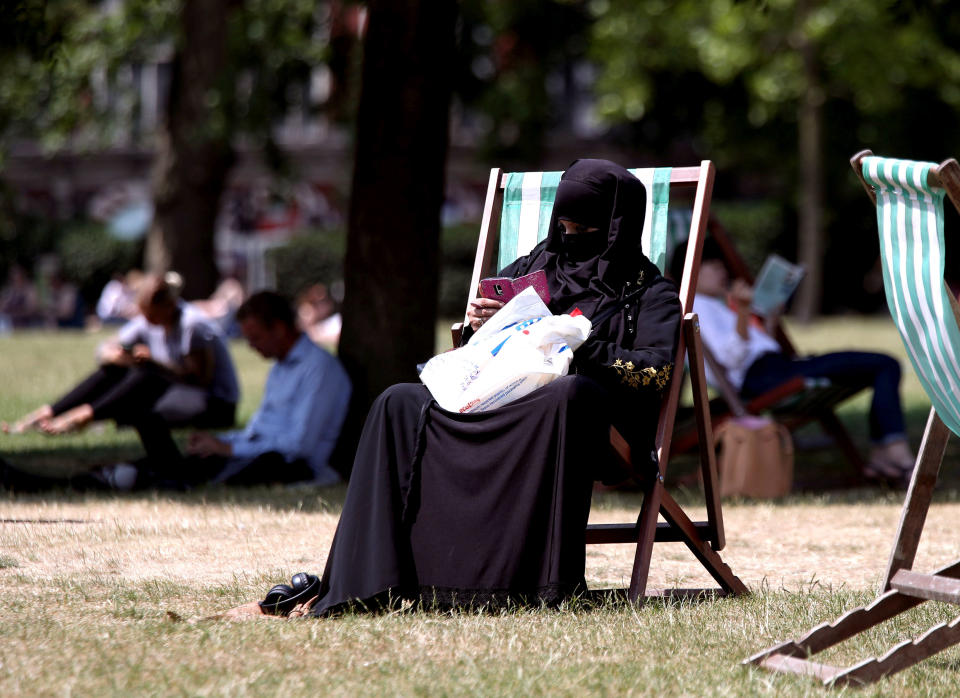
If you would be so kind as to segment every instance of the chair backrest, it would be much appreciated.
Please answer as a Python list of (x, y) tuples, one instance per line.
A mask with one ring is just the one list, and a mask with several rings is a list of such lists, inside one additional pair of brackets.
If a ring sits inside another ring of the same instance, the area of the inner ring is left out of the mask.
[[(472, 299), (481, 279), (526, 253), (546, 236), (560, 172), (503, 173), (499, 168), (493, 168), (490, 176), (468, 300)], [(629, 170), (647, 187), (647, 206), (641, 245), (647, 257), (663, 271), (668, 261), (666, 256), (669, 234), (670, 195), (673, 190), (693, 191), (693, 203), (689, 221), (688, 243), (682, 279), (678, 280), (682, 314), (691, 313), (699, 270), (699, 262), (709, 213), (715, 170), (712, 161), (704, 160), (697, 167), (638, 168)], [(661, 471), (665, 469), (680, 387), (679, 371), (674, 371), (663, 399), (657, 434)], [(686, 347), (682, 336), (673, 365), (682, 367), (686, 354)], [(495, 249), (499, 249), (496, 269), (491, 268)]]
[[(527, 253), (547, 236), (552, 209), (562, 171), (548, 172), (527, 172), (509, 173), (505, 175), (503, 201), (499, 238), (498, 268), (502, 268)], [(642, 238), (643, 251), (663, 273), (666, 264), (667, 238), (671, 167), (659, 168), (636, 168), (628, 170), (646, 186), (648, 203)]]
[(955, 433), (960, 435), (960, 332), (956, 301), (944, 282), (944, 189), (936, 175), (940, 167), (936, 163), (902, 160), (868, 155), (860, 158), (860, 173), (876, 203), (884, 284), (887, 303), (917, 375), (943, 422)]

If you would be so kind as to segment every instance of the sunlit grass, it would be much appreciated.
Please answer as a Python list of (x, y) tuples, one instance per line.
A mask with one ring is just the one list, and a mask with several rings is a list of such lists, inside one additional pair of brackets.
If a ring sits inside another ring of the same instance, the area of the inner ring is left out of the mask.
[[(510, 609), (498, 613), (412, 611), (382, 615), (350, 615), (334, 620), (237, 623), (190, 621), (256, 598), (297, 571), (321, 572), (344, 497), (344, 488), (305, 490), (260, 487), (245, 489), (206, 488), (187, 494), (88, 495), (65, 492), (15, 497), (0, 493), (0, 695), (528, 695), (809, 695), (823, 693), (810, 681), (741, 667), (742, 659), (873, 599), (895, 530), (902, 494), (878, 488), (795, 494), (779, 502), (731, 500), (724, 508), (728, 544), (722, 556), (755, 593), (746, 598), (631, 606), (616, 598), (574, 599), (559, 609)], [(93, 350), (104, 335), (35, 334), (0, 338), (0, 419), (10, 419), (54, 396), (92, 367)], [(66, 469), (139, 452), (134, 435), (108, 427), (72, 437), (0, 436), (0, 453), (20, 463)], [(869, 348), (899, 354), (898, 341), (887, 321), (859, 318), (826, 321), (791, 331), (801, 349)], [(880, 652), (957, 613), (953, 608), (927, 603), (908, 616), (821, 655), (824, 662), (846, 665)], [(918, 557), (917, 569), (929, 569), (955, 557), (955, 532), (960, 521), (957, 479), (948, 465)], [(960, 654), (956, 648), (856, 695), (954, 695)], [(657, 545), (651, 570), (650, 587), (714, 585), (682, 545)], [(594, 546), (588, 549), (586, 577), (591, 589), (620, 587), (629, 579), (633, 553), (629, 546)], [(239, 342), (232, 345), (244, 388), (241, 419), (246, 419), (259, 399), (268, 365)], [(639, 495), (623, 492), (596, 494), (593, 521), (629, 520), (637, 515)], [(928, 406), (906, 369), (904, 389), (915, 446)], [(845, 467), (836, 454), (829, 450), (798, 453), (798, 471)], [(861, 444), (865, 436), (865, 397), (841, 410)], [(702, 498), (694, 487), (676, 495), (696, 516)], [(438, 348), (447, 348), (447, 322), (438, 329)]]

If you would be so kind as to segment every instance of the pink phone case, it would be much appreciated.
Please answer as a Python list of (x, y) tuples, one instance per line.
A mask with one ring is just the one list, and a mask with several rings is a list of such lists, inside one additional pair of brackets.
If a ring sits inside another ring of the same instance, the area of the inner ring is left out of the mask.
[(498, 300), (506, 302), (528, 287), (532, 287), (545, 303), (549, 303), (550, 297), (544, 270), (540, 270), (516, 279), (503, 277), (487, 278), (480, 281), (479, 293), (481, 297)]

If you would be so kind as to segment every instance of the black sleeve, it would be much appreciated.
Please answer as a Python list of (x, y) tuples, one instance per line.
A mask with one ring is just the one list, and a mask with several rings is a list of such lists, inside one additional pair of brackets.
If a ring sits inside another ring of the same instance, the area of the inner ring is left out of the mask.
[(605, 387), (621, 395), (659, 397), (667, 385), (674, 368), (673, 363), (679, 339), (681, 306), (673, 283), (661, 278), (653, 282), (634, 304), (623, 310), (618, 318), (601, 326), (575, 353), (574, 370), (595, 379)]

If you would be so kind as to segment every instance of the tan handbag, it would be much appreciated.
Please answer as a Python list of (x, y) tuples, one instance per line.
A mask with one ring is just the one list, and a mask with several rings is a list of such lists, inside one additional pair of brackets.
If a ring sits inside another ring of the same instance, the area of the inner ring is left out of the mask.
[(715, 441), (719, 451), (717, 462), (721, 497), (740, 496), (763, 498), (781, 497), (789, 493), (792, 487), (794, 464), (794, 448), (789, 430), (781, 424), (765, 417), (745, 416), (733, 418), (721, 424), (715, 431)]

